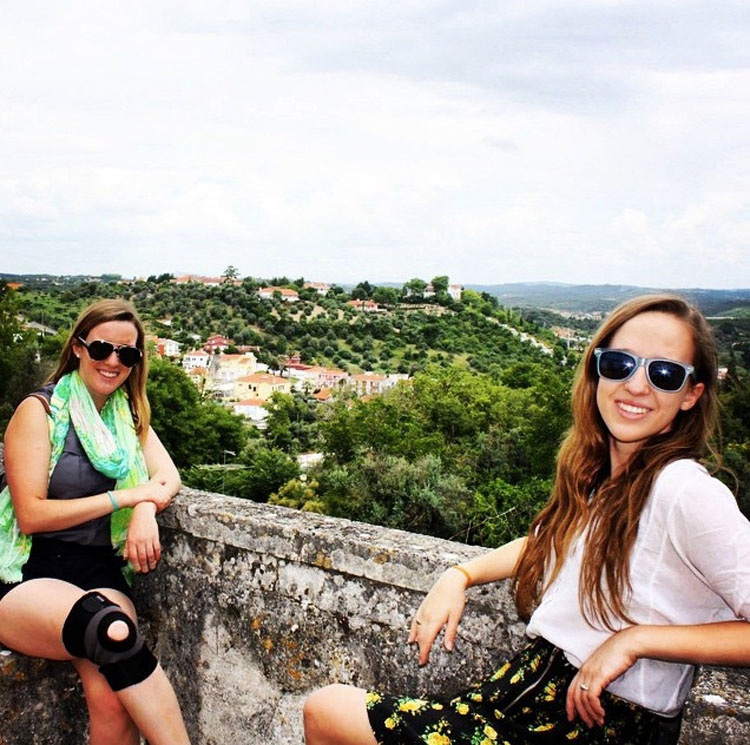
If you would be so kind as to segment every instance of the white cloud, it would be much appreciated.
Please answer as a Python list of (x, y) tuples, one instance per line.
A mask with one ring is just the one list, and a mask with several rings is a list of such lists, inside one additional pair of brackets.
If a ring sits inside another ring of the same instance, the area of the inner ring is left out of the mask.
[(73, 0), (63, 5), (16, 3), (0, 28), (0, 61), (4, 67), (0, 109), (0, 272), (71, 271), (70, 261), (90, 271), (116, 271), (129, 275), (181, 269), (216, 274), (231, 262), (250, 275), (293, 274), (340, 281), (381, 280), (449, 273), (456, 281), (550, 280), (677, 285), (749, 286), (748, 235), (750, 74), (745, 51), (750, 41), (742, 5), (729, 1), (708, 11), (703, 2), (579, 2), (563, 5), (547, 0), (518, 4), (443, 2), (238, 2), (137, 2), (126, 5)]

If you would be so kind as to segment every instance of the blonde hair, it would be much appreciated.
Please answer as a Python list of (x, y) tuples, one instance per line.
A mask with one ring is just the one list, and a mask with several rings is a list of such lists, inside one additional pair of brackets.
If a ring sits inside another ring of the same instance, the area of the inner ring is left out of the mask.
[[(611, 630), (614, 617), (629, 621), (625, 609), (625, 599), (630, 590), (629, 558), (637, 533), (639, 520), (655, 478), (668, 463), (681, 458), (698, 458), (712, 451), (711, 440), (717, 421), (717, 352), (711, 329), (700, 312), (682, 298), (671, 295), (649, 295), (630, 300), (618, 306), (599, 328), (578, 366), (572, 392), (573, 423), (558, 453), (556, 479), (550, 500), (531, 524), (527, 543), (516, 569), (514, 584), (517, 607), (522, 618), (528, 618), (544, 590), (558, 575), (573, 540), (588, 526), (580, 579), (579, 601), (586, 620), (595, 619)], [(706, 387), (691, 410), (679, 410), (669, 431), (651, 436), (637, 450), (623, 469), (613, 479), (610, 473), (609, 434), (596, 403), (598, 379), (593, 349), (606, 346), (616, 331), (632, 318), (646, 312), (668, 313), (683, 321), (691, 331), (693, 346), (693, 384), (701, 383)]]
[(133, 367), (123, 385), (128, 396), (136, 430), (141, 440), (145, 439), (150, 423), (150, 408), (146, 393), (146, 386), (148, 370), (148, 363), (145, 346), (145, 330), (135, 308), (129, 303), (121, 299), (104, 299), (91, 304), (81, 312), (62, 350), (57, 368), (50, 378), (50, 382), (56, 382), (64, 375), (77, 369), (80, 363), (73, 349), (79, 338), (86, 340), (92, 328), (100, 324), (112, 321), (125, 321), (133, 324), (137, 332), (136, 346), (142, 351), (143, 356), (139, 364)]

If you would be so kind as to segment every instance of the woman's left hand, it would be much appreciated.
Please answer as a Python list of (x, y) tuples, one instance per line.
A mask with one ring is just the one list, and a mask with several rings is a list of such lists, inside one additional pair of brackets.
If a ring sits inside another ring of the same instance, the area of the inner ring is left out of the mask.
[(588, 727), (604, 724), (605, 712), (600, 699), (602, 691), (612, 682), (632, 666), (637, 660), (632, 639), (635, 627), (629, 627), (614, 634), (597, 649), (583, 664), (569, 686), (566, 701), (566, 710), (569, 721), (573, 721), (577, 713)]
[(136, 573), (146, 573), (155, 569), (157, 564), (161, 557), (161, 547), (159, 537), (159, 529), (155, 517), (155, 505), (151, 502), (144, 502), (139, 504), (134, 508), (129, 526), (124, 553), (124, 557), (130, 561)]

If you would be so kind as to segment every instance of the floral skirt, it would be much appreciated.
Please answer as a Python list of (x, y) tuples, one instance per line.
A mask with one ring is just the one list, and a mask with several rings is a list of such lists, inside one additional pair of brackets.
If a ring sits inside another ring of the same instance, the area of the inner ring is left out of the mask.
[(530, 643), (512, 660), (501, 667), (489, 678), (451, 699), (398, 697), (373, 691), (366, 692), (369, 721), (379, 745), (452, 745), (456, 743), (471, 745), (551, 745), (570, 743), (604, 745), (658, 745), (675, 741), (680, 728), (677, 721), (675, 733), (664, 737), (662, 725), (666, 720), (636, 705), (603, 691), (601, 700), (605, 711), (605, 724), (590, 729), (578, 718), (571, 722), (566, 718), (565, 703), (568, 687), (578, 670), (567, 661), (563, 652), (540, 637)]

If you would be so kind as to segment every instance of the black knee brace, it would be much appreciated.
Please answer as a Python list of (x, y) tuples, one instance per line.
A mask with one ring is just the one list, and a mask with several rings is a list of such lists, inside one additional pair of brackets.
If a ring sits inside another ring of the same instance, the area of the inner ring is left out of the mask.
[[(74, 656), (88, 659), (95, 662), (113, 690), (118, 691), (145, 680), (157, 666), (157, 661), (146, 645), (142, 636), (132, 621), (119, 606), (100, 593), (91, 591), (77, 600), (66, 619), (62, 631), (62, 638), (65, 648)], [(106, 632), (114, 621), (122, 621), (128, 626), (128, 634), (123, 640), (117, 641), (110, 639)]]

